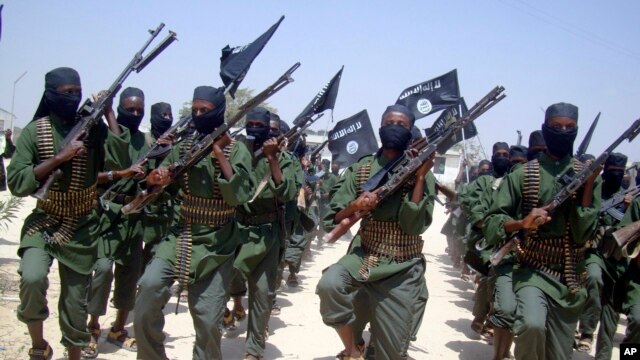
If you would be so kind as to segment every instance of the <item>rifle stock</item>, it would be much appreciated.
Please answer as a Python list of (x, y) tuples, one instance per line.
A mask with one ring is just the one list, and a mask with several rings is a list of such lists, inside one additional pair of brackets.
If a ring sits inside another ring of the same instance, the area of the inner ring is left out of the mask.
[[(639, 254), (640, 250), (638, 246), (638, 242), (640, 239), (640, 221), (636, 221), (614, 232), (613, 235), (614, 238), (618, 244), (622, 249), (623, 256), (634, 258)], [(631, 249), (631, 252), (628, 250)]]
[(188, 153), (168, 167), (171, 174), (171, 178), (168, 184), (151, 186), (147, 189), (142, 191), (128, 204), (120, 208), (123, 214), (139, 213), (146, 206), (155, 200), (164, 190), (167, 186), (175, 181), (190, 168), (198, 163), (211, 153), (211, 148), (216, 139), (228, 131), (232, 126), (238, 122), (251, 110), (265, 101), (274, 94), (290, 83), (294, 81), (291, 75), (300, 65), (299, 61), (289, 69), (275, 82), (260, 93), (249, 100), (239, 108), (238, 112), (229, 120), (201, 139), (190, 149)]
[[(98, 123), (103, 115), (106, 105), (110, 103), (122, 86), (127, 77), (134, 71), (139, 72), (152, 60), (156, 57), (177, 38), (175, 33), (171, 32), (163, 41), (143, 59), (142, 54), (165, 26), (163, 22), (154, 30), (149, 30), (151, 36), (134, 56), (125, 68), (102, 96), (94, 102), (87, 99), (79, 109), (75, 117), (80, 118), (69, 133), (64, 139), (60, 147), (60, 152), (74, 141), (82, 141), (88, 135), (92, 127)], [(56, 169), (47, 179), (42, 187), (31, 196), (41, 200), (46, 200), (48, 196), (48, 192), (50, 188), (64, 174), (54, 175), (61, 169)]]

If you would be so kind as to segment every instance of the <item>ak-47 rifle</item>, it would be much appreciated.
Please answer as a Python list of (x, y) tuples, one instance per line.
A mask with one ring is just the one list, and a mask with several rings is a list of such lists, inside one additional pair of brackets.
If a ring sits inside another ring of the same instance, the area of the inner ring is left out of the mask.
[[(441, 136), (428, 144), (424, 141), (420, 141), (416, 144), (401, 157), (390, 167), (389, 172), (390, 176), (385, 184), (372, 191), (377, 197), (379, 205), (385, 199), (399, 189), (405, 182), (414, 177), (415, 172), (436, 153), (438, 147), (444, 140), (445, 142), (466, 126), (503, 99), (506, 95), (501, 93), (505, 90), (502, 86), (497, 86), (486, 95), (468, 111), (465, 115), (445, 129)], [(348, 231), (350, 227), (370, 212), (368, 211), (356, 211), (355, 213), (341, 221), (337, 225), (330, 233), (325, 236), (326, 241), (333, 242)], [(410, 151), (415, 153), (417, 149), (417, 154), (412, 157), (408, 155)]]
[[(172, 144), (160, 144), (156, 141), (151, 147), (134, 162), (134, 165), (141, 165), (147, 162), (151, 159), (163, 159), (172, 148)], [(180, 119), (176, 124), (175, 124), (161, 135), (160, 138), (168, 136), (173, 136), (175, 139), (174, 144), (178, 143), (182, 140), (181, 136), (188, 127), (192, 118), (190, 114)], [(109, 210), (110, 197), (112, 192), (118, 192), (118, 189), (123, 189), (133, 180), (133, 176), (123, 181), (121, 180), (116, 182), (107, 189), (99, 199), (100, 203), (104, 210)]]
[[(638, 119), (600, 155), (593, 161), (584, 167), (582, 171), (571, 177), (567, 184), (549, 201), (543, 207), (547, 207), (547, 213), (551, 216), (560, 206), (563, 203), (574, 195), (594, 172), (599, 170), (613, 150), (625, 140), (632, 141), (640, 132), (640, 119)], [(516, 248), (521, 239), (526, 241), (528, 237), (528, 231), (522, 230), (510, 239), (496, 252), (490, 258), (491, 263), (494, 267), (499, 264), (504, 256), (505, 256)], [(536, 220), (536, 224), (541, 225), (544, 220), (540, 218)], [(569, 174), (564, 174), (560, 178), (568, 178)]]
[(585, 137), (579, 146), (577, 151), (576, 154), (576, 158), (578, 158), (583, 155), (586, 154), (587, 149), (590, 143), (591, 139), (599, 120), (601, 113), (599, 112), (594, 120), (590, 126), (590, 127)]
[[(314, 119), (312, 115), (303, 118), (288, 131), (284, 134), (280, 134), (277, 138), (279, 144), (280, 143), (285, 140), (289, 144), (296, 140), (303, 135), (305, 130), (307, 129), (325, 114), (320, 113)], [(257, 158), (263, 154), (263, 149), (261, 148), (254, 151), (254, 158)]]
[(328, 143), (329, 140), (327, 139), (313, 149), (309, 155), (309, 158), (311, 161), (313, 163), (317, 157), (318, 156), (319, 156), (322, 151)]
[(618, 205), (624, 202), (625, 197), (628, 195), (633, 199), (639, 195), (640, 195), (640, 184), (623, 192), (616, 193), (610, 198), (602, 202), (600, 209), (600, 214), (607, 213), (617, 220), (619, 221), (623, 219), (624, 213), (617, 208)]
[[(234, 125), (238, 122), (251, 110), (265, 101), (274, 94), (293, 81), (292, 74), (300, 65), (300, 63), (296, 63), (288, 70), (275, 82), (267, 88), (241, 106), (236, 114), (226, 123), (224, 123), (211, 133), (205, 136), (192, 146), (192, 148), (182, 157), (168, 167), (171, 177), (170, 184), (178, 179), (189, 169), (211, 154), (211, 148), (217, 138), (225, 133)], [(140, 192), (133, 201), (122, 207), (121, 211), (125, 214), (135, 213), (139, 212), (147, 205), (156, 199), (164, 190), (169, 184), (152, 186)]]
[[(149, 30), (151, 36), (134, 56), (114, 82), (95, 102), (87, 99), (79, 109), (76, 115), (79, 119), (69, 133), (64, 139), (60, 147), (60, 153), (74, 141), (82, 141), (89, 135), (89, 131), (98, 123), (103, 115), (106, 105), (112, 102), (114, 97), (121, 88), (126, 78), (134, 71), (138, 73), (174, 41), (178, 39), (175, 32), (170, 31), (166, 38), (147, 55), (143, 58), (143, 53), (146, 49), (157, 36), (165, 25), (162, 23), (154, 30)], [(48, 192), (51, 186), (63, 176), (62, 170), (58, 168), (51, 173), (41, 188), (36, 192), (32, 196), (40, 200), (46, 200), (48, 196)]]
[[(633, 258), (637, 257), (640, 252), (640, 247), (638, 246), (638, 242), (640, 239), (640, 221), (635, 221), (614, 232), (613, 235), (614, 238), (622, 250), (623, 256)], [(631, 250), (629, 253), (629, 248)]]

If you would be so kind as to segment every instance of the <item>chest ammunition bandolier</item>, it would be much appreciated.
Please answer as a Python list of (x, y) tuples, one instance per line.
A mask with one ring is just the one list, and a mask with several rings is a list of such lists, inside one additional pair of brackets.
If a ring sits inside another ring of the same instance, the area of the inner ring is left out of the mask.
[[(586, 273), (577, 274), (577, 264), (584, 260), (584, 247), (573, 243), (570, 239), (570, 225), (567, 220), (563, 237), (553, 238), (541, 238), (536, 229), (530, 230), (527, 237), (518, 243), (517, 250), (518, 261), (527, 266), (539, 270), (566, 285), (572, 294), (578, 292), (586, 277)], [(540, 187), (540, 165), (537, 159), (526, 164), (524, 169), (523, 218), (538, 206)], [(576, 161), (574, 165), (574, 171), (579, 172), (584, 165)]]
[[(359, 231), (361, 238), (361, 245), (365, 252), (365, 256), (359, 271), (360, 276), (366, 281), (369, 276), (369, 270), (377, 266), (379, 262), (379, 258), (383, 256), (391, 259), (396, 262), (404, 262), (421, 256), (424, 243), (420, 235), (410, 235), (404, 232), (401, 228), (398, 221), (388, 221), (374, 220), (370, 214), (363, 221)], [(356, 170), (357, 198), (362, 194), (362, 186), (366, 183), (370, 176), (372, 159)], [(401, 189), (403, 198), (414, 187), (415, 181), (408, 181)]]
[[(223, 200), (217, 179), (215, 180), (221, 172), (219, 162), (214, 159), (214, 174), (211, 175), (214, 180), (213, 198), (205, 198), (191, 195), (189, 187), (189, 171), (184, 172), (182, 180), (182, 201), (180, 206), (182, 225), (182, 230), (178, 239), (176, 249), (175, 278), (178, 284), (180, 291), (187, 288), (189, 283), (189, 274), (192, 250), (192, 224), (201, 224), (213, 227), (221, 227), (234, 218), (235, 208), (229, 205)], [(196, 136), (191, 136), (183, 141), (180, 148), (180, 156), (183, 157), (192, 146)], [(235, 143), (233, 139), (230, 144), (223, 149), (224, 155), (228, 159)]]
[[(54, 183), (48, 193), (48, 199), (37, 201), (36, 207), (45, 212), (46, 216), (34, 222), (26, 229), (26, 233), (30, 236), (41, 231), (43, 232), (43, 239), (51, 245), (64, 246), (70, 242), (76, 230), (79, 219), (89, 214), (97, 206), (96, 195), (96, 184), (84, 188), (86, 177), (88, 156), (86, 152), (84, 154), (75, 156), (71, 161), (71, 177), (69, 187), (65, 192), (60, 190), (59, 182)], [(37, 136), (37, 150), (40, 163), (42, 163), (55, 155), (53, 131), (49, 117), (44, 117), (36, 120)], [(49, 234), (48, 230), (58, 226), (56, 231)], [(83, 145), (88, 146), (87, 139)]]

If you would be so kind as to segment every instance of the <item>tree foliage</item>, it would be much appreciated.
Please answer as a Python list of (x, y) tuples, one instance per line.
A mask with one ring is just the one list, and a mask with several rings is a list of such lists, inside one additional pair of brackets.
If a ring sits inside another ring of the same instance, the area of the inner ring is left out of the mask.
[[(232, 99), (229, 94), (226, 94), (226, 107), (225, 118), (229, 119), (234, 116), (238, 113), (240, 107), (248, 101), (254, 96), (254, 90), (247, 88), (241, 88), (236, 91), (235, 95), (235, 99)], [(180, 118), (184, 117), (191, 113), (191, 101), (185, 101), (179, 111)], [(260, 106), (264, 107), (270, 111), (277, 114), (277, 109), (271, 106), (269, 106), (267, 102), (260, 104)], [(237, 126), (241, 126), (244, 125), (244, 119), (241, 119)]]

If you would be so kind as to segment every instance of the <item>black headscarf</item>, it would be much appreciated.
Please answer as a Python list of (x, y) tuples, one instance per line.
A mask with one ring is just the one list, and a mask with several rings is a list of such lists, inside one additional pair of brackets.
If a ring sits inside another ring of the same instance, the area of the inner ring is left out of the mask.
[[(150, 119), (152, 135), (156, 138), (158, 138), (172, 126), (173, 119), (171, 105), (162, 101), (151, 106), (151, 119)], [(165, 118), (162, 114), (167, 112), (170, 116), (170, 118)]]
[(218, 127), (224, 123), (224, 116), (226, 108), (226, 101), (224, 93), (224, 88), (216, 88), (209, 86), (198, 86), (194, 91), (193, 100), (202, 100), (210, 102), (215, 106), (213, 110), (199, 116), (192, 114), (193, 118), (193, 123), (198, 132), (202, 134), (210, 134)]
[(119, 104), (117, 110), (117, 120), (119, 124), (123, 126), (128, 128), (132, 132), (137, 132), (140, 124), (144, 116), (144, 106), (141, 113), (137, 115), (123, 107), (123, 103), (125, 99), (133, 97), (141, 98), (144, 104), (144, 95), (143, 91), (137, 88), (132, 87), (128, 87), (120, 93)]
[(45, 89), (39, 105), (34, 115), (33, 120), (47, 116), (53, 113), (60, 117), (64, 122), (73, 123), (75, 120), (75, 115), (82, 98), (82, 94), (65, 94), (57, 91), (58, 86), (65, 85), (76, 85), (81, 86), (80, 78), (78, 72), (71, 68), (65, 67), (61, 67), (52, 70), (45, 75)]
[(496, 142), (493, 146), (493, 154), (500, 150), (506, 150), (507, 152), (510, 150), (509, 145), (505, 142)]
[(388, 106), (382, 115), (382, 120), (388, 113), (393, 112), (397, 112), (401, 113), (405, 115), (409, 118), (410, 122), (410, 126), (411, 124), (412, 128), (415, 122), (415, 116), (411, 110), (407, 107), (404, 105), (399, 104), (396, 104)]
[[(484, 159), (485, 160), (481, 160), (478, 165), (478, 178), (479, 176), (488, 175), (492, 175), (493, 173), (493, 165), (491, 161)], [(484, 165), (489, 165), (489, 169), (487, 170), (481, 170), (481, 167)]]
[[(607, 195), (612, 195), (620, 189), (624, 176), (626, 164), (628, 159), (626, 155), (614, 152), (609, 155), (605, 162), (604, 169), (602, 176), (603, 181), (602, 186), (603, 192)], [(618, 168), (616, 170), (612, 167)]]
[(540, 155), (546, 150), (546, 144), (541, 130), (536, 130), (531, 133), (529, 137), (529, 148), (527, 154), (527, 159), (530, 161), (534, 159), (539, 159)]
[(526, 160), (527, 158), (527, 148), (521, 145), (512, 145), (510, 149), (509, 154), (510, 159), (513, 158), (522, 158)]

